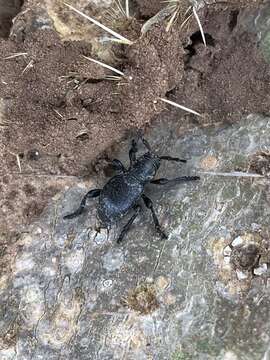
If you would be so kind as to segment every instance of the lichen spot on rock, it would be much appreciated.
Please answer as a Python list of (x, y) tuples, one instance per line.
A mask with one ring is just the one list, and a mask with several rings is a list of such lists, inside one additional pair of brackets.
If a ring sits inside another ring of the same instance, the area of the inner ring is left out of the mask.
[(135, 288), (130, 290), (128, 294), (122, 301), (123, 304), (132, 310), (139, 312), (141, 314), (147, 314), (151, 313), (156, 310), (159, 306), (158, 300), (157, 299), (157, 295), (155, 287), (151, 284), (141, 284), (139, 285)]

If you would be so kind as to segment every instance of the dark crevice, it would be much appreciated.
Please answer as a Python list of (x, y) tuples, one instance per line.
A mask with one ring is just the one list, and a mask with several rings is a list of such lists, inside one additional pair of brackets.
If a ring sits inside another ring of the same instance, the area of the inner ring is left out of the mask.
[(15, 16), (20, 12), (24, 2), (23, 0), (0, 0), (0, 38), (7, 38), (9, 37), (12, 26), (12, 21)]
[[(198, 44), (203, 43), (203, 41), (202, 36), (200, 31), (197, 31), (190, 36), (190, 40), (191, 40), (193, 46)], [(215, 45), (215, 40), (210, 34), (206, 33), (203, 35), (205, 35), (206, 45), (214, 47)]]
[(177, 87), (175, 87), (170, 90), (166, 92), (166, 98), (170, 98), (170, 97), (175, 95), (177, 91)]
[(235, 27), (236, 27), (238, 19), (239, 11), (240, 10), (233, 10), (235, 11), (231, 11), (230, 16), (230, 20), (228, 26), (230, 31), (232, 32)]
[[(196, 46), (200, 44), (203, 44), (203, 40), (200, 31), (197, 31), (190, 36), (190, 39), (191, 43), (184, 48), (187, 52), (187, 54), (184, 61), (186, 66), (187, 66), (190, 60), (190, 58), (196, 55)], [(207, 46), (215, 47), (216, 42), (215, 40), (210, 34), (206, 33), (204, 33)]]

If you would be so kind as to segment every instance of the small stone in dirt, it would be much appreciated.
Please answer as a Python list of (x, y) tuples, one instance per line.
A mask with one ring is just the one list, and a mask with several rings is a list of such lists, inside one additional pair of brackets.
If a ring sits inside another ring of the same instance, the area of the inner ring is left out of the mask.
[(232, 250), (230, 246), (226, 246), (223, 251), (223, 254), (225, 257), (229, 257), (231, 254)]
[(239, 270), (236, 270), (236, 273), (238, 280), (244, 280), (248, 278), (248, 274)]
[(263, 264), (257, 268), (254, 269), (254, 274), (260, 276), (265, 273), (267, 272), (267, 264), (263, 263), (265, 264)]
[(41, 156), (40, 152), (36, 149), (32, 149), (28, 151), (27, 156), (29, 160), (35, 160), (35, 161), (39, 160), (39, 159)]

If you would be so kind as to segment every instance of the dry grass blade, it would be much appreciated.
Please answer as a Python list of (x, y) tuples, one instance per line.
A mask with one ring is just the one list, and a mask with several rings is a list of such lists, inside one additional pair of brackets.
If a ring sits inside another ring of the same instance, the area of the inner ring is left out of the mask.
[(87, 57), (83, 55), (84, 58), (103, 67), (109, 69), (118, 74), (122, 76), (124, 76), (124, 73), (121, 71), (111, 66), (97, 60)]
[(26, 52), (22, 52), (20, 53), (16, 53), (6, 57), (4, 57), (4, 60), (7, 60), (15, 58), (22, 56), (24, 57), (28, 55), (27, 54)]
[(128, 19), (130, 17), (129, 6), (129, 0), (126, 0), (125, 4), (126, 6), (125, 5), (126, 9), (126, 15)]
[(118, 76), (111, 76), (109, 75), (105, 77), (105, 80), (115, 81), (119, 81), (123, 78), (122, 77)]
[(241, 177), (258, 178), (265, 178), (265, 176), (258, 174), (254, 173), (250, 173), (234, 171), (234, 172), (229, 173), (217, 172), (198, 172), (201, 174), (209, 175), (214, 176), (231, 177)]
[(205, 36), (200, 20), (195, 8), (196, 7), (191, 8), (193, 9), (193, 13), (198, 24), (200, 30), (204, 45), (206, 46), (206, 41)]
[(183, 22), (180, 27), (181, 30), (190, 19), (192, 16), (192, 14), (188, 16)]
[(106, 31), (115, 37), (118, 41), (119, 42), (127, 44), (132, 44), (132, 42), (126, 38), (102, 24), (98, 21), (85, 14), (79, 10), (70, 5), (66, 3), (63, 4), (80, 15), (84, 17), (90, 21), (94, 24)]
[(10, 152), (10, 154), (16, 157), (16, 161), (19, 169), (19, 172), (22, 173), (22, 171), (20, 159), (19, 154), (16, 154), (12, 152)]
[(158, 98), (162, 101), (171, 105), (179, 108), (183, 110), (196, 115), (201, 117), (203, 116), (199, 113), (191, 109), (179, 104), (169, 100), (162, 98)]
[(178, 14), (178, 9), (176, 9), (170, 19), (166, 27), (166, 31), (167, 33), (170, 29), (176, 18)]
[(24, 69), (21, 74), (22, 75), (28, 71), (30, 71), (28, 70), (34, 66), (34, 60), (31, 60)]
[(126, 14), (120, 0), (116, 0), (116, 4), (119, 10), (124, 17), (126, 17)]

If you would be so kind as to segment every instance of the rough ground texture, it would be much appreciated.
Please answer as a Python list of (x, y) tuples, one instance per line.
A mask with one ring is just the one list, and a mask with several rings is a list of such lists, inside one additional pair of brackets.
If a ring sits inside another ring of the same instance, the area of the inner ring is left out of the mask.
[[(0, 80), (0, 192), (0, 359), (11, 360), (167, 359), (172, 360), (266, 360), (270, 357), (269, 286), (270, 247), (269, 220), (270, 119), (265, 115), (244, 115), (252, 112), (269, 113), (269, 24), (269, 4), (259, 9), (257, 0), (246, 3), (234, 1), (200, 9), (199, 15), (206, 33), (207, 47), (204, 47), (194, 18), (180, 33), (179, 24), (166, 33), (166, 21), (153, 25), (145, 35), (140, 38), (140, 27), (146, 19), (160, 9), (156, 1), (135, 1), (131, 8), (139, 21), (117, 20), (113, 25), (125, 36), (136, 41), (130, 46), (101, 46), (91, 35), (104, 35), (65, 9), (61, 1), (46, 0), (43, 4), (25, 0), (22, 14), (17, 16), (9, 39), (1, 39)], [(139, 127), (145, 128), (146, 137), (160, 154), (178, 156), (189, 159), (187, 167), (165, 162), (160, 169), (158, 176), (201, 175), (201, 182), (184, 184), (176, 188), (148, 187), (147, 192), (153, 200), (160, 221), (169, 236), (167, 241), (161, 241), (155, 232), (150, 214), (145, 210), (135, 223), (121, 247), (115, 241), (124, 221), (107, 234), (97, 232), (96, 202), (88, 203), (88, 212), (71, 221), (64, 221), (62, 216), (76, 209), (87, 189), (103, 186), (109, 175), (108, 160), (117, 157), (127, 164), (130, 133)], [(127, 76), (117, 83), (103, 79), (108, 72), (82, 59), (81, 54), (101, 58), (124, 72)], [(197, 118), (168, 107), (157, 100), (161, 95), (201, 112), (205, 116)], [(73, 0), (72, 4), (103, 20), (97, 7), (98, 1)], [(110, 1), (102, 1), (103, 8), (110, 6)], [(3, 59), (20, 52), (18, 57)]]
[[(185, 136), (178, 137), (182, 130), (176, 122), (161, 123), (150, 129), (147, 139), (160, 154), (179, 155), (190, 160), (187, 165), (163, 164), (158, 175), (171, 177), (187, 174), (201, 174), (201, 182), (184, 184), (175, 188), (148, 187), (147, 192), (154, 201), (158, 216), (169, 237), (165, 242), (156, 236), (150, 214), (145, 210), (121, 246), (116, 244), (115, 239), (123, 223), (112, 230), (108, 238), (104, 232), (96, 233), (95, 202), (89, 203), (87, 213), (69, 222), (62, 219), (63, 215), (75, 209), (89, 187), (101, 186), (101, 182), (89, 184), (81, 183), (53, 199), (40, 219), (29, 227), (25, 233), (11, 238), (9, 247), (4, 249), (2, 256), (9, 268), (4, 267), (0, 278), (1, 312), (0, 334), (1, 342), (0, 358), (9, 359), (111, 359), (221, 359), (258, 360), (267, 359), (269, 351), (269, 245), (269, 183), (266, 177), (251, 177), (259, 174), (237, 176), (236, 170), (247, 171), (259, 151), (269, 149), (270, 119), (251, 115), (237, 124), (189, 130)], [(123, 150), (117, 155), (123, 162), (127, 161), (128, 143), (123, 143)]]
[[(204, 114), (203, 118), (196, 120), (192, 116), (188, 119), (205, 124), (237, 119), (243, 114), (269, 111), (269, 67), (258, 50), (256, 31), (239, 20), (243, 18), (254, 24), (258, 10), (253, 7), (247, 10), (233, 3), (225, 6), (208, 5), (198, 13), (206, 33), (207, 47), (203, 46), (197, 23), (192, 16), (187, 28), (180, 29), (180, 24), (173, 26), (169, 32), (165, 31), (165, 21), (152, 27), (144, 36), (140, 37), (141, 21), (118, 22), (120, 32), (135, 42), (129, 46), (113, 46), (108, 49), (112, 63), (127, 75), (118, 82), (103, 79), (108, 72), (84, 59), (81, 55), (93, 56), (100, 51), (95, 41), (62, 41), (53, 28), (53, 24), (67, 38), (67, 27), (82, 29), (83, 20), (56, 1), (54, 10), (51, 3), (47, 1), (47, 10), (51, 18), (44, 16), (44, 9), (40, 6), (37, 20), (28, 8), (34, 2), (24, 3), (23, 14), (17, 17), (9, 40), (2, 39), (0, 43), (1, 53), (5, 56), (0, 59), (1, 71), (0, 76), (2, 85), (0, 89), (1, 107), (5, 114), (1, 122), (1, 175), (5, 175), (0, 184), (2, 193), (6, 194), (1, 200), (1, 227), (12, 228), (16, 225), (26, 223), (41, 212), (51, 195), (57, 192), (64, 182), (57, 176), (88, 176), (94, 160), (101, 154), (104, 159), (110, 159), (110, 151), (104, 152), (123, 137), (132, 129), (145, 127), (159, 116), (166, 107), (159, 101), (159, 97), (167, 97)], [(94, 3), (90, 6), (82, 6), (83, 10), (100, 18)], [(139, 1), (133, 9), (140, 20), (145, 10)], [(171, 109), (165, 114), (173, 117), (177, 110)], [(79, 34), (68, 34), (71, 39), (79, 39)], [(4, 58), (19, 53), (24, 54), (13, 58)], [(152, 1), (144, 4), (153, 9)], [(75, 179), (68, 178), (67, 185)], [(76, 19), (74, 23), (69, 23), (71, 18)], [(240, 115), (233, 118), (229, 114)], [(60, 15), (56, 19), (56, 10)], [(34, 151), (38, 156), (31, 156)]]

